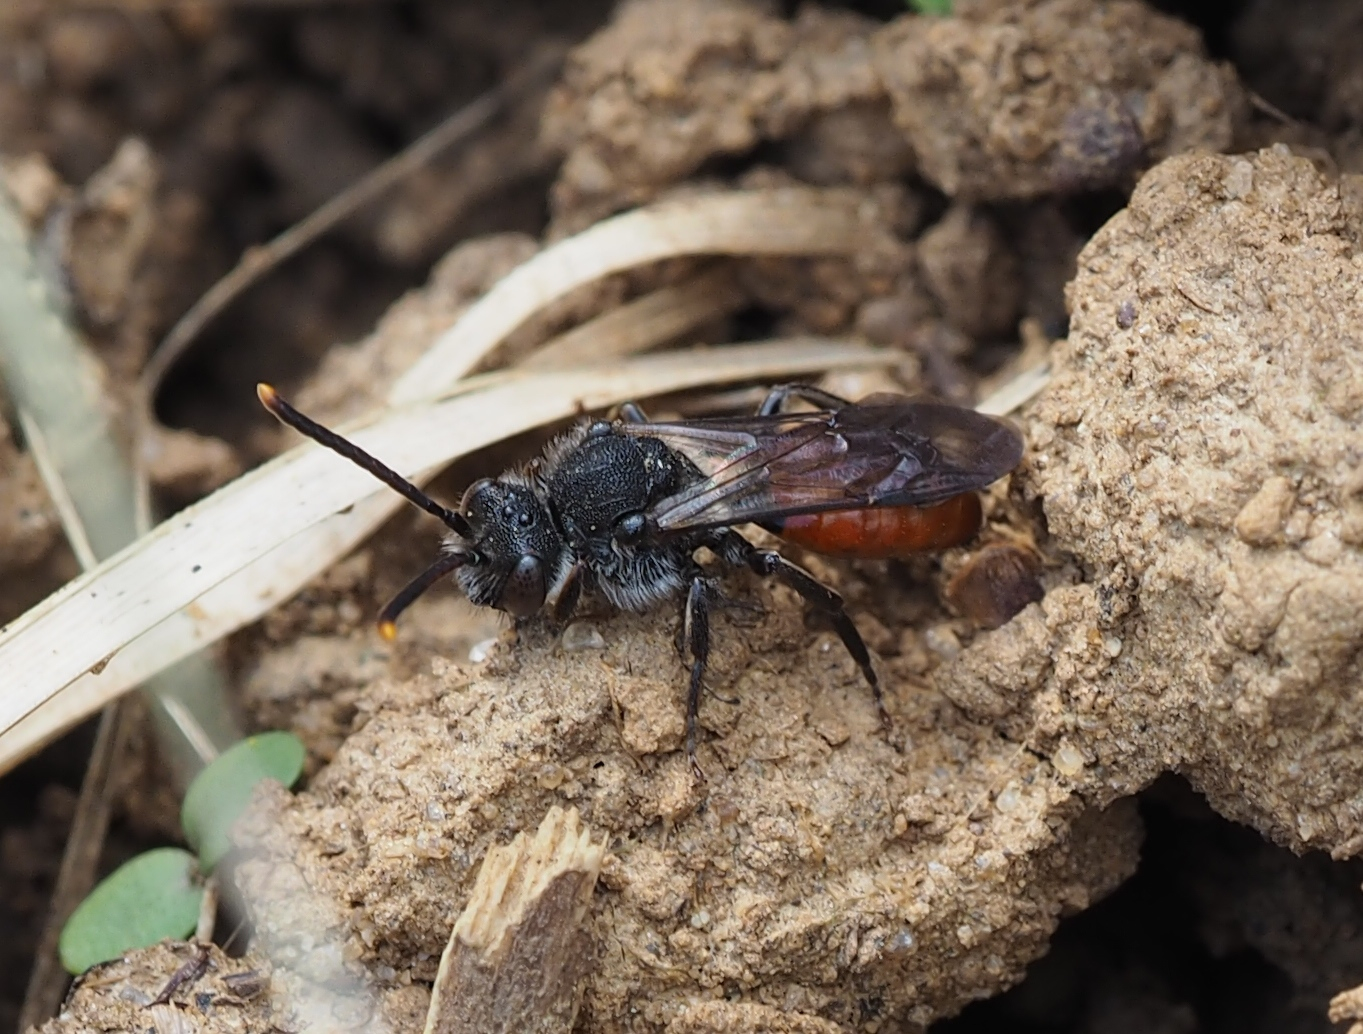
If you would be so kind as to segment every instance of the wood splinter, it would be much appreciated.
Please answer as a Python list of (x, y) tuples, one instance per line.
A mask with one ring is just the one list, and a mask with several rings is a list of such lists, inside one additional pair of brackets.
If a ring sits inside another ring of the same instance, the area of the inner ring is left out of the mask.
[(488, 849), (469, 901), (455, 925), (439, 966), (425, 1028), (426, 1034), (570, 1034), (592, 960), (590, 933), (584, 923), (605, 850), (605, 842), (593, 843), (576, 810), (550, 809), (532, 840), (521, 832), (510, 845)]

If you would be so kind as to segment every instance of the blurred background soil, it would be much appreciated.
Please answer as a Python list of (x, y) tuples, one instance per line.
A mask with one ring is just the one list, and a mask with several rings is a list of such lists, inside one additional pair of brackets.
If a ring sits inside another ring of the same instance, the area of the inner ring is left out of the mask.
[[(349, 909), (337, 922), (361, 961), (393, 986), (385, 1007), (397, 1017), (427, 980), (480, 853), (566, 798), (616, 841), (603, 883), (616, 902), (609, 936), (642, 948), (589, 993), (582, 1030), (774, 1030), (762, 1008), (847, 1030), (915, 1030), (1020, 980), (1014, 989), (941, 1022), (942, 1031), (1326, 1031), (1328, 998), (1363, 980), (1363, 806), (1359, 802), (1359, 548), (1363, 543), (1360, 360), (1359, 243), (1363, 163), (1363, 8), (1353, 1), (957, 0), (954, 19), (917, 18), (896, 2), (789, 4), (711, 0), (553, 3), (459, 0), (159, 4), (128, 2), (13, 5), (0, 13), (0, 151), (4, 175), (120, 400), (173, 320), (237, 260), (541, 53), (574, 46), (558, 78), (263, 279), (210, 325), (162, 385), (153, 478), (162, 510), (185, 506), (287, 443), (255, 403), (254, 383), (275, 382), (328, 421), (362, 412), (435, 332), (540, 245), (637, 203), (724, 185), (808, 184), (864, 191), (896, 243), (872, 272), (845, 260), (749, 260), (722, 267), (740, 298), (705, 341), (785, 333), (858, 334), (899, 353), (893, 373), (829, 382), (853, 397), (885, 386), (969, 401), (1064, 337), (1053, 396), (1024, 415), (1032, 450), (1023, 473), (988, 496), (989, 546), (1025, 553), (1030, 607), (1005, 626), (970, 605), (971, 549), (890, 566), (800, 559), (842, 591), (892, 685), (896, 732), (880, 739), (864, 691), (788, 593), (735, 578), (737, 592), (764, 612), (719, 618), (714, 689), (704, 709), (708, 798), (685, 780), (672, 616), (587, 615), (558, 641), (531, 633), (513, 648), (503, 626), (439, 591), (411, 611), (396, 649), (380, 648), (369, 626), (375, 610), (437, 547), (432, 522), (409, 515), (220, 652), (251, 727), (293, 729), (308, 743), (311, 787), (276, 820), (306, 841), (306, 879)], [(86, 727), (6, 776), (0, 798), (0, 1028), (13, 1028), (92, 734)], [(58, 588), (78, 570), (20, 435), (0, 420), (0, 625)], [(147, 732), (131, 748), (106, 863), (177, 836), (176, 811)], [(680, 262), (609, 279), (529, 330), (540, 337), (700, 267)], [(1206, 271), (1235, 268), (1246, 246), (1257, 254), (1252, 280), (1288, 314), (1248, 321), (1241, 296)], [(442, 499), (534, 450), (539, 435), (457, 466), (435, 486)], [(1243, 356), (1257, 340), (1318, 341), (1305, 366), (1268, 375)], [(1166, 441), (1173, 466), (1135, 491), (1127, 440)], [(428, 824), (429, 852), (372, 862), (416, 823)], [(372, 756), (431, 757), (398, 792)], [(703, 1017), (679, 1011), (696, 986), (713, 999)], [(1273, 148), (1250, 160), (1186, 156)], [(1309, 279), (1332, 262), (1334, 295)]]

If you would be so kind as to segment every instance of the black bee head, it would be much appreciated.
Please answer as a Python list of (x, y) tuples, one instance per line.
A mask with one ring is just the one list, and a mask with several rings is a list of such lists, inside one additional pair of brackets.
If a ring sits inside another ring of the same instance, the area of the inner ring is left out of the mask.
[(551, 518), (545, 501), (530, 486), (510, 478), (480, 480), (468, 488), (460, 508), (473, 533), (467, 544), (459, 544), (471, 550), (473, 559), (456, 574), (471, 603), (498, 609), (517, 617), (528, 617), (542, 608), (549, 587), (563, 561), (565, 546)]

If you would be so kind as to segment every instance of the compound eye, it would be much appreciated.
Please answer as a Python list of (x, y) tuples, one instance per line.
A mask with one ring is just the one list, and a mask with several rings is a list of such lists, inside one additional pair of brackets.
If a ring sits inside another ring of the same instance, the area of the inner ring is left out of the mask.
[(461, 512), (468, 514), (476, 497), (485, 491), (494, 484), (493, 479), (483, 478), (470, 484), (463, 495), (460, 507)]
[(497, 608), (518, 617), (530, 617), (542, 608), (546, 595), (546, 587), (543, 566), (539, 557), (526, 554), (521, 556), (503, 586), (497, 602)]
[(623, 516), (616, 522), (613, 533), (615, 540), (623, 545), (634, 546), (643, 541), (647, 530), (647, 519), (644, 514), (636, 512)]

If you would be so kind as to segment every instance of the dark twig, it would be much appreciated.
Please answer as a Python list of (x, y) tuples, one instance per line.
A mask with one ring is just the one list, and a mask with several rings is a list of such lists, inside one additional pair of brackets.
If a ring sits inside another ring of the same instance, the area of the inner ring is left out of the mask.
[(1256, 91), (1246, 88), (1247, 97), (1251, 106), (1260, 112), (1288, 126), (1299, 127), (1301, 122), (1273, 104)]
[(130, 724), (127, 701), (121, 701), (107, 706), (101, 718), (50, 903), (48, 916), (37, 946), (18, 1026), (21, 1031), (37, 1026), (57, 1014), (66, 988), (67, 974), (60, 965), (57, 948), (62, 928), (76, 907), (87, 895), (94, 884), (112, 808), (112, 769), (123, 752)]
[(493, 89), (456, 112), (407, 147), (266, 244), (248, 250), (234, 269), (217, 282), (178, 320), (149, 359), (138, 383), (147, 411), (160, 383), (204, 327), (240, 294), (262, 276), (447, 149), (482, 128), (511, 103), (555, 74), (563, 59), (562, 48), (548, 48)]
[(152, 1006), (167, 1004), (177, 992), (198, 982), (208, 970), (210, 959), (210, 953), (207, 944), (195, 945), (193, 956), (178, 968), (171, 976), (156, 998), (148, 1005)]

